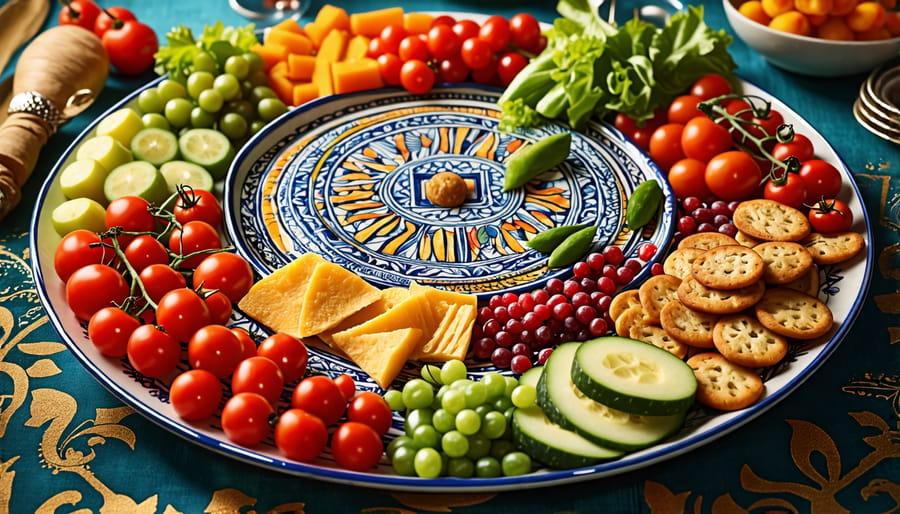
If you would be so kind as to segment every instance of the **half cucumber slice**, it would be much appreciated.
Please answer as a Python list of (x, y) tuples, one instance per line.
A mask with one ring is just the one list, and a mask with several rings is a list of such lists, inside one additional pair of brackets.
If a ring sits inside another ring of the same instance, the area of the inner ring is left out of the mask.
[(159, 205), (167, 198), (168, 192), (165, 179), (160, 171), (151, 163), (144, 161), (134, 161), (119, 166), (112, 170), (104, 182), (104, 194), (110, 202), (123, 196), (139, 196), (152, 204)]
[(194, 189), (213, 191), (214, 183), (212, 175), (204, 168), (196, 164), (181, 160), (174, 160), (162, 164), (159, 168), (166, 181), (169, 194), (174, 193), (178, 185), (188, 186)]
[(194, 128), (184, 132), (178, 139), (178, 145), (183, 159), (203, 167), (216, 179), (224, 177), (236, 151), (227, 136), (217, 130), (201, 128)]
[(159, 128), (145, 128), (136, 133), (131, 141), (131, 150), (133, 155), (136, 160), (146, 161), (156, 166), (159, 166), (169, 161), (176, 159), (179, 153), (178, 138), (170, 131)]

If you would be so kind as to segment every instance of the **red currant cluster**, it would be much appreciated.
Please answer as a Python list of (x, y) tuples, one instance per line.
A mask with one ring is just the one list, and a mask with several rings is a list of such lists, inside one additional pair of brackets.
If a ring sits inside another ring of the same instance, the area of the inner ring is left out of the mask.
[(543, 364), (556, 345), (569, 341), (582, 341), (607, 334), (614, 324), (608, 312), (613, 297), (619, 289), (631, 282), (643, 267), (658, 252), (655, 245), (646, 242), (639, 250), (638, 258), (626, 259), (620, 247), (611, 246), (590, 254), (583, 260), (573, 265), (571, 278), (564, 280), (555, 278), (548, 280), (544, 287), (523, 294), (505, 293), (491, 297), (487, 305), (481, 308), (473, 332), (472, 354), (476, 359), (488, 360), (499, 368), (510, 369), (519, 375), (536, 364)]
[(688, 197), (679, 200), (677, 204), (678, 210), (677, 229), (674, 239), (675, 243), (686, 236), (699, 232), (707, 232), (716, 231), (733, 237), (737, 235), (737, 230), (732, 221), (733, 214), (740, 202), (736, 201), (729, 202), (722, 200), (712, 199), (708, 201), (704, 201), (696, 197)]
[(424, 34), (409, 34), (402, 26), (392, 25), (385, 27), (379, 35), (370, 41), (368, 56), (377, 60), (385, 84), (401, 86), (415, 94), (421, 94), (430, 90), (436, 82), (455, 83), (471, 80), (480, 83), (506, 86), (528, 63), (529, 56), (539, 54), (546, 45), (546, 37), (541, 34), (540, 24), (534, 16), (521, 12), (509, 19), (499, 15), (490, 16), (481, 24), (469, 19), (458, 20), (448, 15), (437, 16), (433, 21), (430, 30)]

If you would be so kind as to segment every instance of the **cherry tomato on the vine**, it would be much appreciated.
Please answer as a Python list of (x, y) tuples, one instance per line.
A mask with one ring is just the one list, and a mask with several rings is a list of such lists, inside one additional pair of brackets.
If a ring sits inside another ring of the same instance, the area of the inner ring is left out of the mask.
[(540, 25), (537, 19), (529, 13), (518, 13), (509, 19), (509, 27), (511, 35), (511, 41), (513, 45), (523, 50), (532, 54), (536, 54), (543, 50), (542, 45), (542, 37)]
[(331, 449), (337, 463), (343, 468), (356, 471), (365, 471), (375, 466), (383, 453), (383, 444), (379, 435), (372, 427), (363, 423), (348, 421), (340, 425), (331, 437)]
[(843, 201), (831, 198), (827, 198), (819, 201), (808, 211), (808, 218), (814, 231), (822, 233), (832, 233), (848, 231), (853, 223), (853, 215), (848, 205)]
[(246, 329), (238, 327), (231, 327), (232, 332), (237, 336), (242, 345), (242, 360), (253, 356), (257, 355), (257, 349), (256, 342)]
[(132, 20), (136, 20), (136, 16), (129, 10), (123, 7), (117, 6), (103, 8), (96, 18), (92, 30), (101, 39), (105, 33), (113, 27), (116, 21), (121, 22)]
[(145, 199), (135, 196), (123, 196), (112, 201), (106, 208), (105, 223), (107, 228), (120, 227), (125, 231), (132, 232), (150, 232), (156, 229), (157, 224), (157, 220), (150, 211), (150, 205)]
[(139, 277), (143, 284), (152, 302), (158, 303), (164, 295), (170, 291), (186, 287), (186, 280), (183, 274), (172, 268), (167, 264), (151, 264), (139, 272)]
[(184, 224), (190, 221), (203, 221), (214, 227), (218, 227), (221, 223), (223, 218), (223, 212), (220, 204), (217, 198), (209, 191), (197, 189), (186, 189), (177, 197), (173, 211), (176, 220), (180, 223)]
[(414, 59), (404, 62), (401, 68), (401, 85), (409, 92), (415, 94), (422, 94), (428, 92), (433, 86), (435, 82), (435, 72), (422, 60)]
[(147, 377), (156, 378), (162, 377), (175, 369), (181, 359), (181, 347), (177, 340), (169, 334), (153, 325), (140, 325), (129, 337), (127, 348), (127, 354), (129, 361), (136, 370)]
[(802, 134), (795, 133), (792, 140), (789, 142), (775, 144), (771, 151), (772, 156), (780, 161), (784, 161), (789, 157), (794, 156), (801, 162), (809, 160), (814, 157), (814, 148), (810, 139)]
[(711, 193), (705, 182), (705, 176), (707, 164), (696, 159), (689, 158), (685, 158), (676, 162), (669, 168), (668, 175), (669, 182), (677, 198), (686, 198), (690, 197), (703, 198), (708, 198)]
[(703, 76), (694, 83), (689, 93), (703, 100), (707, 100), (732, 93), (731, 84), (722, 76), (718, 74), (712, 73)]
[(281, 414), (276, 424), (274, 437), (276, 446), (287, 458), (302, 462), (310, 462), (316, 459), (324, 450), (327, 445), (328, 437), (328, 429), (324, 422), (315, 415), (300, 409), (292, 408)]
[(91, 0), (63, 0), (63, 6), (58, 15), (58, 23), (61, 25), (76, 25), (92, 31), (97, 18), (101, 12), (100, 8), (96, 3)]
[(286, 385), (290, 384), (305, 374), (308, 361), (308, 351), (305, 344), (299, 339), (288, 334), (276, 333), (262, 340), (255, 353), (269, 358), (278, 364), (282, 371)]
[(256, 445), (268, 436), (272, 429), (270, 424), (274, 415), (274, 408), (264, 397), (255, 393), (243, 392), (234, 395), (226, 402), (221, 414), (221, 422), (223, 430), (228, 438), (233, 442), (243, 446), (252, 447)]
[(348, 401), (355, 397), (356, 391), (356, 385), (354, 379), (350, 375), (346, 374), (341, 374), (334, 378), (334, 382), (338, 385), (345, 397)]
[(112, 357), (121, 357), (126, 354), (129, 336), (142, 324), (138, 320), (118, 307), (110, 306), (98, 310), (90, 319), (88, 326), (88, 337), (101, 354)]
[(240, 361), (233, 372), (231, 380), (232, 391), (236, 393), (243, 392), (252, 392), (260, 394), (268, 400), (274, 406), (278, 401), (284, 388), (284, 379), (280, 369), (276, 363), (270, 359), (262, 356), (255, 356)]
[(497, 74), (500, 80), (501, 85), (508, 86), (521, 70), (527, 66), (528, 61), (524, 56), (517, 52), (506, 52), (499, 58), (497, 70)]
[(722, 152), (714, 157), (707, 163), (705, 175), (706, 185), (713, 194), (720, 199), (728, 201), (749, 199), (758, 189), (762, 178), (762, 174), (756, 161), (750, 154), (737, 150)]
[(185, 342), (189, 341), (198, 330), (210, 324), (210, 315), (208, 306), (202, 298), (194, 291), (188, 288), (182, 288), (169, 291), (159, 301), (156, 312), (157, 323), (177, 340)]
[(89, 320), (96, 312), (105, 307), (116, 305), (121, 305), (130, 294), (130, 288), (121, 273), (112, 267), (101, 264), (89, 264), (73, 272), (66, 283), (65, 293), (67, 303), (75, 315), (82, 320)]
[(126, 259), (135, 271), (139, 273), (148, 266), (152, 264), (167, 264), (169, 261), (168, 249), (151, 234), (143, 234), (132, 239), (125, 248), (124, 252)]
[(347, 408), (347, 420), (360, 422), (368, 425), (374, 429), (379, 435), (383, 435), (390, 429), (392, 422), (392, 411), (386, 400), (379, 394), (369, 391), (365, 391), (354, 397), (350, 402)]
[(193, 283), (195, 287), (202, 287), (208, 289), (215, 289), (224, 293), (232, 302), (236, 303), (240, 301), (253, 285), (254, 277), (253, 271), (249, 264), (243, 257), (231, 252), (218, 252), (208, 255), (196, 268), (193, 275)]
[(241, 361), (243, 353), (243, 346), (235, 334), (226, 326), (210, 324), (196, 330), (189, 340), (188, 345), (188, 362), (195, 369), (205, 369), (220, 378), (224, 378), (231, 374)]
[(802, 178), (798, 175), (794, 173), (787, 173), (781, 177), (769, 179), (764, 187), (764, 198), (776, 201), (797, 209), (802, 209), (807, 195), (806, 186)]
[(671, 123), (677, 123), (684, 124), (694, 117), (704, 116), (703, 112), (696, 108), (702, 100), (698, 97), (693, 95), (682, 95), (675, 98), (669, 106), (667, 112), (668, 121)]
[[(196, 252), (221, 249), (222, 245), (217, 230), (211, 225), (202, 221), (190, 221), (179, 228), (174, 229), (169, 236), (168, 245), (171, 252), (184, 258)], [(182, 262), (181, 267), (195, 268), (212, 252), (204, 252), (189, 257)]]
[(103, 47), (107, 52), (111, 64), (121, 73), (128, 75), (138, 75), (150, 69), (154, 62), (154, 54), (159, 50), (158, 39), (153, 29), (144, 23), (134, 20), (123, 21), (120, 27), (116, 24), (104, 33), (102, 39)]
[(798, 173), (805, 183), (807, 191), (807, 200), (814, 202), (821, 200), (823, 198), (832, 198), (838, 196), (842, 186), (842, 180), (841, 175), (837, 168), (826, 161), (818, 159), (811, 159), (802, 163), (801, 167)]
[(298, 383), (293, 392), (291, 404), (295, 408), (301, 408), (319, 417), (327, 425), (335, 424), (344, 414), (347, 406), (347, 400), (338, 385), (329, 377), (322, 375), (313, 375), (305, 378)]
[(71, 232), (64, 237), (57, 246), (54, 255), (54, 268), (60, 279), (64, 282), (78, 269), (89, 264), (108, 264), (114, 255), (114, 250), (100, 245), (100, 237), (95, 233), (88, 230), (79, 229)]
[(174, 410), (183, 419), (190, 421), (196, 421), (205, 419), (214, 414), (217, 410), (223, 396), (223, 387), (218, 377), (206, 370), (198, 369), (192, 369), (179, 374), (173, 381), (170, 387), (169, 398)]
[(777, 134), (779, 127), (784, 124), (784, 119), (780, 112), (774, 109), (771, 109), (766, 117), (761, 117), (753, 116), (752, 121), (757, 125), (748, 127), (748, 131), (752, 135), (758, 138), (773, 137)]
[(731, 136), (728, 131), (708, 118), (704, 116), (690, 119), (684, 126), (681, 138), (682, 147), (685, 156), (708, 162), (715, 156), (731, 149), (733, 144)]
[(210, 312), (210, 320), (211, 324), (223, 325), (227, 324), (233, 310), (232, 303), (230, 299), (221, 291), (214, 291), (201, 289), (200, 293), (208, 307)]

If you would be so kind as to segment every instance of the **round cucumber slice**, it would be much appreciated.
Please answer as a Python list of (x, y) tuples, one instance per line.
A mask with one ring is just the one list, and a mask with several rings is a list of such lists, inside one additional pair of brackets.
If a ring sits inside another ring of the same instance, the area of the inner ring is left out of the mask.
[(116, 139), (108, 135), (92, 136), (83, 141), (76, 152), (76, 157), (78, 160), (87, 159), (94, 159), (108, 172), (120, 165), (134, 160), (132, 154), (129, 148)]
[(83, 197), (65, 201), (54, 209), (51, 214), (51, 222), (58, 234), (62, 237), (75, 230), (85, 229), (94, 232), (101, 232), (105, 230), (105, 209), (100, 203), (88, 198)]
[(213, 177), (206, 169), (196, 164), (181, 160), (175, 160), (164, 163), (160, 166), (160, 170), (166, 181), (169, 194), (175, 193), (177, 185), (191, 186), (191, 188), (209, 191), (213, 191), (214, 183)]
[(177, 137), (171, 131), (159, 128), (143, 128), (131, 139), (131, 150), (135, 159), (146, 161), (156, 166), (159, 166), (166, 162), (177, 159), (179, 150)]
[(144, 126), (140, 115), (132, 109), (127, 107), (112, 112), (98, 123), (96, 129), (96, 135), (107, 135), (112, 137), (119, 141), (126, 147), (130, 146), (132, 139)]
[(235, 154), (235, 150), (227, 136), (217, 130), (200, 128), (186, 130), (179, 138), (178, 145), (183, 159), (203, 167), (216, 179), (223, 178)]
[(665, 350), (645, 342), (617, 336), (608, 336), (586, 341), (577, 350), (571, 372), (572, 380), (576, 387), (588, 397), (607, 406), (630, 413), (646, 415), (670, 415), (684, 412), (693, 404), (697, 386), (697, 381), (692, 369), (681, 359)]
[(140, 196), (152, 204), (159, 205), (168, 197), (168, 191), (165, 179), (160, 171), (151, 163), (144, 161), (134, 161), (120, 166), (111, 171), (104, 184), (104, 192), (108, 202), (123, 196)]
[(95, 159), (83, 159), (71, 162), (60, 172), (59, 181), (63, 194), (69, 199), (86, 197), (104, 205), (107, 200), (104, 193), (104, 182), (108, 173)]

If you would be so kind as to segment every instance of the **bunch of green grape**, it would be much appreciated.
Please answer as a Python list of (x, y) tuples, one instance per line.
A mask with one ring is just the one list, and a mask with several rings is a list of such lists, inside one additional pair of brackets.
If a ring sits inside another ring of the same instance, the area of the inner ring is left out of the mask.
[(401, 390), (393, 389), (386, 392), (384, 396), (393, 410), (405, 413), (404, 434), (397, 437), (388, 444), (387, 453), (393, 468), (399, 475), (432, 478), (444, 476), (463, 478), (484, 478), (522, 475), (531, 471), (532, 461), (527, 454), (517, 449), (512, 439), (511, 416), (514, 408), (534, 405), (537, 393), (533, 386), (519, 383), (516, 378), (495, 372), (486, 373), (478, 380), (468, 379), (467, 368), (461, 360), (451, 360), (441, 366), (427, 365), (421, 370), (421, 378), (410, 379)]
[(287, 111), (287, 107), (269, 86), (268, 79), (263, 69), (264, 63), (258, 54), (251, 52), (229, 56), (221, 67), (213, 56), (204, 51), (195, 56), (191, 72), (183, 84), (171, 79), (161, 80), (155, 88), (146, 89), (139, 94), (137, 101), (145, 126), (163, 128), (177, 133), (190, 128), (211, 128), (222, 132), (238, 147), (248, 138), (257, 132), (266, 124)]

